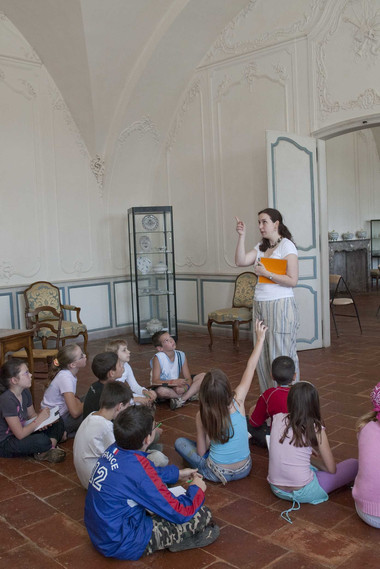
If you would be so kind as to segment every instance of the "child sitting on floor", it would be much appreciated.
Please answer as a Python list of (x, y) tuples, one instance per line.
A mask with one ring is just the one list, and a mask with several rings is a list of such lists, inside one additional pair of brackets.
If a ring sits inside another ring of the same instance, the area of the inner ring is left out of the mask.
[[(206, 485), (202, 478), (192, 469), (179, 470), (175, 465), (157, 468), (149, 461), (145, 451), (154, 438), (154, 420), (150, 409), (145, 406), (131, 406), (118, 414), (114, 423), (115, 444), (110, 446), (99, 460), (91, 476), (85, 503), (84, 521), (91, 540), (96, 549), (105, 556), (119, 559), (134, 560), (162, 549), (177, 551), (205, 546), (212, 543), (219, 536), (219, 527), (212, 524), (210, 511), (203, 505), (205, 497)], [(174, 496), (165, 484), (175, 484), (179, 480), (192, 479), (184, 495)]]
[(201, 372), (193, 377), (190, 373), (188, 363), (184, 352), (176, 350), (176, 341), (164, 330), (155, 333), (152, 337), (152, 343), (157, 348), (157, 352), (151, 360), (150, 364), (152, 369), (152, 386), (156, 391), (159, 399), (170, 399), (170, 408), (173, 410), (181, 407), (188, 401), (198, 399), (198, 393), (205, 374)]
[[(78, 476), (83, 486), (87, 489), (91, 473), (98, 459), (104, 452), (115, 440), (113, 429), (113, 421), (119, 413), (128, 406), (132, 396), (131, 390), (128, 384), (115, 381), (105, 385), (100, 398), (100, 407), (99, 411), (90, 413), (80, 426), (75, 436), (73, 450), (74, 465)], [(158, 450), (152, 450), (148, 452), (148, 458), (157, 466), (166, 466), (168, 463), (168, 458)]]
[(291, 524), (289, 513), (300, 508), (300, 503), (318, 504), (329, 499), (327, 494), (353, 481), (357, 473), (359, 462), (355, 459), (347, 459), (336, 465), (321, 418), (319, 398), (317, 390), (311, 383), (303, 381), (291, 386), (287, 402), (289, 414), (279, 413), (273, 417), (270, 439), (268, 481), (274, 494), (278, 497), (293, 502), (292, 507), (280, 515)]
[(86, 366), (86, 356), (77, 344), (72, 343), (64, 346), (60, 349), (53, 363), (50, 382), (44, 393), (43, 399), (41, 403), (41, 407), (51, 409), (58, 405), (60, 415), (63, 420), (66, 433), (68, 437), (73, 437), (83, 419), (83, 402), (76, 396), (77, 378), (78, 371)]
[[(23, 456), (31, 456), (40, 461), (44, 460), (54, 463), (63, 461), (65, 457), (65, 452), (56, 446), (61, 439), (64, 431), (63, 419), (60, 419), (39, 432), (38, 428), (50, 415), (49, 409), (44, 409), (37, 415), (34, 408), (30, 391), (32, 377), (26, 365), (22, 360), (10, 359), (0, 368), (0, 457), (9, 458)], [(25, 423), (34, 417), (34, 420), (28, 424)]]
[(380, 528), (380, 478), (379, 474), (380, 470), (380, 383), (378, 383), (372, 391), (371, 396), (373, 410), (361, 417), (358, 421), (359, 468), (352, 492), (355, 502), (356, 511), (361, 519), (369, 525), (376, 528)]
[(105, 383), (112, 382), (121, 377), (123, 370), (122, 364), (115, 353), (109, 352), (105, 352), (96, 355), (93, 360), (91, 368), (93, 373), (97, 378), (97, 381), (91, 385), (85, 397), (83, 407), (83, 419), (85, 419), (91, 412), (98, 411), (100, 407), (100, 399)]
[(247, 417), (247, 424), (248, 430), (251, 435), (251, 442), (262, 448), (267, 448), (266, 435), (270, 435), (270, 427), (267, 423), (268, 419), (272, 420), (273, 416), (278, 413), (287, 413), (287, 400), (290, 387), (296, 377), (294, 360), (287, 356), (279, 356), (272, 361), (272, 379), (277, 382), (278, 386), (267, 389), (264, 393), (260, 395), (255, 407), (252, 407), (249, 412), (249, 420)]
[(106, 344), (105, 351), (116, 353), (120, 361), (123, 363), (124, 371), (121, 377), (116, 381), (127, 382), (132, 391), (134, 404), (141, 404), (151, 406), (156, 399), (157, 395), (154, 390), (147, 389), (139, 385), (135, 378), (132, 368), (129, 364), (130, 356), (130, 352), (126, 341), (122, 339), (112, 339)]
[(199, 392), (200, 408), (195, 420), (197, 435), (196, 442), (183, 437), (175, 440), (175, 449), (193, 468), (197, 468), (202, 475), (206, 478), (215, 482), (220, 481), (225, 484), (229, 481), (241, 479), (248, 476), (252, 466), (244, 404), (246, 397), (251, 385), (255, 371), (263, 346), (267, 328), (262, 322), (256, 321), (256, 343), (240, 382), (233, 392), (229, 380), (222, 370), (214, 369), (206, 373)]

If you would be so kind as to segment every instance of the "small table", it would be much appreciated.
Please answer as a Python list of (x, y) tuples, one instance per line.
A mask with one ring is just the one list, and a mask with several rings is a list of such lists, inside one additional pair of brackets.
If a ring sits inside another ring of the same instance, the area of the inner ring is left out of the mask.
[(32, 374), (32, 378), (31, 393), (34, 401), (34, 388), (33, 375), (34, 371), (33, 350), (33, 343), (34, 329), (22, 329), (18, 330), (12, 329), (0, 329), (0, 366), (5, 362), (5, 357), (8, 352), (13, 352), (25, 348), (27, 355), (29, 372)]

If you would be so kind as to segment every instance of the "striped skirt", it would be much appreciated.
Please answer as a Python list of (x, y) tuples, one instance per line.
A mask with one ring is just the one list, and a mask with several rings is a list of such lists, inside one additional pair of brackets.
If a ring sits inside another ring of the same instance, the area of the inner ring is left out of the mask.
[[(278, 385), (272, 380), (271, 371), (271, 365), (273, 360), (279, 356), (289, 356), (294, 360), (296, 372), (296, 381), (299, 381), (299, 362), (296, 349), (296, 345), (297, 331), (299, 327), (299, 312), (294, 297), (289, 297), (268, 301), (254, 301), (253, 306), (253, 322), (257, 319), (262, 320), (268, 327), (262, 352), (258, 364), (257, 369), (261, 393), (269, 388)], [(254, 341), (256, 341), (255, 334), (254, 335)]]

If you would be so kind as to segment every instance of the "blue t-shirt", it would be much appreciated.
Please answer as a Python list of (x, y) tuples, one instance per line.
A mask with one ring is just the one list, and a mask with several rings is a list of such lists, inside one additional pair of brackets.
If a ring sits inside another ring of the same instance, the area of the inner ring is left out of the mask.
[(246, 418), (242, 416), (234, 400), (234, 404), (236, 411), (230, 415), (233, 431), (233, 435), (228, 442), (223, 444), (211, 441), (210, 446), (210, 457), (216, 464), (231, 464), (242, 461), (248, 457), (250, 453)]

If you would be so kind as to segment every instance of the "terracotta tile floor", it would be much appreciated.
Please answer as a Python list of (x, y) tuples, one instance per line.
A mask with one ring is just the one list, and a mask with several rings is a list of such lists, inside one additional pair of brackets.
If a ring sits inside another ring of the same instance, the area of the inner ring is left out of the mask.
[[(378, 555), (379, 531), (369, 527), (356, 516), (350, 490), (346, 488), (333, 494), (328, 502), (317, 506), (305, 505), (292, 515), (293, 525), (284, 522), (279, 515), (284, 506), (271, 492), (266, 481), (267, 467), (267, 451), (252, 448), (253, 468), (249, 478), (223, 486), (208, 484), (206, 501), (221, 528), (220, 539), (208, 548), (179, 553), (161, 552), (143, 560), (128, 563), (102, 558), (91, 546), (83, 524), (83, 506), (86, 492), (79, 485), (72, 463), (72, 441), (64, 444), (67, 451), (66, 462), (56, 465), (39, 464), (30, 459), (0, 459), (0, 568), (23, 567), (30, 569), (59, 568), (76, 569), (85, 566), (97, 569), (124, 567), (166, 569), (206, 568), (223, 569), (230, 567), (259, 569), (324, 568), (354, 569), (360, 566), (369, 569), (379, 566)], [(362, 337), (354, 319), (340, 319), (341, 336), (337, 339), (333, 330), (331, 348), (300, 353), (302, 378), (314, 382), (319, 388), (330, 441), (338, 460), (357, 455), (356, 437), (354, 427), (356, 418), (369, 408), (369, 391), (380, 379), (380, 318), (376, 319), (375, 314), (380, 301), (380, 295), (369, 294), (357, 298), (363, 325)], [(207, 334), (180, 333), (179, 347), (186, 352), (193, 372), (219, 366), (227, 372), (233, 385), (237, 384), (251, 347), (251, 341), (242, 340), (240, 352), (234, 352), (230, 338), (216, 337), (213, 352), (209, 352)], [(178, 436), (194, 434), (194, 418), (198, 405), (193, 403), (173, 413), (166, 404), (159, 407), (156, 418), (165, 424), (162, 439), (165, 452), (176, 465), (183, 466), (175, 451), (172, 445)], [(149, 360), (155, 350), (150, 346), (138, 346), (130, 336), (131, 362), (138, 380), (146, 384), (148, 380)], [(93, 379), (89, 363), (78, 380), (78, 394), (84, 394)], [(90, 359), (104, 348), (104, 340), (96, 340), (89, 344)], [(246, 406), (253, 404), (259, 394), (256, 380)], [(42, 382), (36, 382), (37, 401), (41, 400)]]

